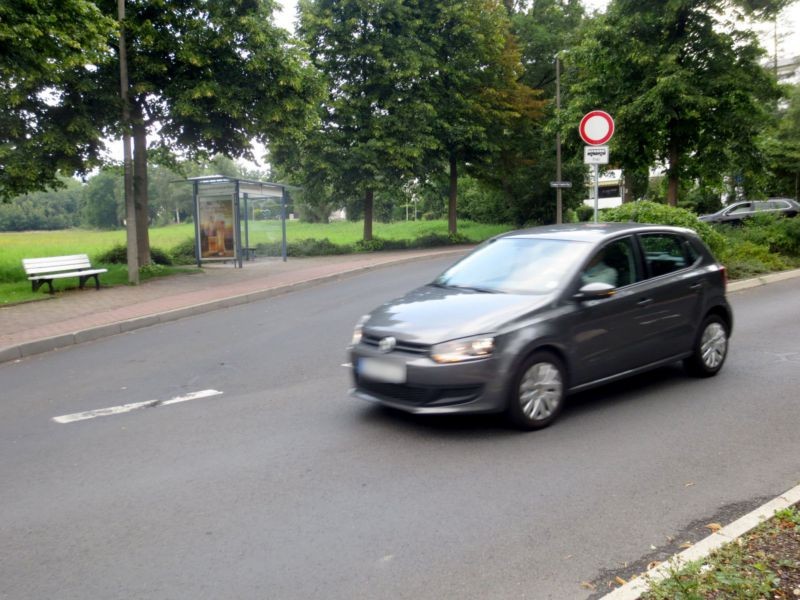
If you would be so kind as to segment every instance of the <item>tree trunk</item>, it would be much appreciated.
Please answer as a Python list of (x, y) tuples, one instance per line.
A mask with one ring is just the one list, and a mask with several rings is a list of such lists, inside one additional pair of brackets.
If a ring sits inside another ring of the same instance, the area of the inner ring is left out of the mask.
[(456, 210), (457, 204), (457, 188), (458, 180), (457, 161), (454, 153), (450, 158), (450, 172), (449, 191), (448, 214), (448, 226), (449, 234), (454, 235), (457, 233), (457, 214)]
[(364, 240), (369, 241), (373, 239), (373, 234), (372, 230), (373, 218), (374, 192), (371, 188), (365, 191), (364, 208)]
[(130, 133), (130, 109), (126, 38), (124, 22), (125, 18), (125, 0), (118, 0), (119, 46), (120, 85), (122, 108), (124, 183), (125, 216), (127, 251), (127, 260), (128, 280), (130, 284), (139, 285), (139, 267), (136, 234), (135, 211), (132, 178), (132, 157)]
[(627, 171), (623, 170), (621, 179), (620, 184), (622, 187), (622, 203), (628, 203), (632, 202), (634, 198), (633, 193), (633, 178), (628, 176)]
[(139, 267), (150, 264), (149, 228), (148, 191), (147, 165), (148, 161), (147, 151), (146, 128), (141, 120), (140, 114), (137, 114), (133, 124), (134, 158), (133, 190), (135, 202), (138, 258)]
[(679, 164), (679, 156), (677, 142), (671, 140), (669, 144), (669, 162), (670, 164), (668, 174), (668, 186), (667, 201), (670, 206), (676, 207), (678, 198), (679, 180), (678, 170)]

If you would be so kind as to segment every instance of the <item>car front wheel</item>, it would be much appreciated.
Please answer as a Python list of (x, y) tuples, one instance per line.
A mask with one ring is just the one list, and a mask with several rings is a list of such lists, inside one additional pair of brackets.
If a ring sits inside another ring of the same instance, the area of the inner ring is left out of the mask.
[(700, 377), (708, 377), (716, 375), (722, 367), (727, 356), (728, 348), (728, 326), (722, 318), (716, 315), (710, 315), (703, 321), (691, 356), (684, 361), (684, 365), (690, 374)]
[(527, 359), (519, 370), (511, 388), (511, 397), (509, 398), (508, 415), (514, 425), (525, 430), (532, 430), (544, 428), (554, 421), (563, 407), (565, 395), (565, 371), (562, 363), (556, 356), (548, 352), (536, 352)]

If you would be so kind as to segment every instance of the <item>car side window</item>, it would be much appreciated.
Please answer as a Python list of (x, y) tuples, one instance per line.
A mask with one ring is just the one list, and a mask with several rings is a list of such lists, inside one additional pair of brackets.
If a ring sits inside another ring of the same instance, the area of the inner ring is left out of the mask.
[(752, 212), (753, 208), (749, 202), (744, 204), (738, 205), (733, 207), (729, 210), (727, 214), (738, 214)]
[(593, 255), (581, 274), (582, 285), (595, 282), (606, 283), (618, 287), (629, 285), (639, 280), (633, 246), (633, 240), (630, 236), (610, 242)]
[(686, 253), (686, 247), (681, 237), (676, 235), (663, 233), (665, 234), (641, 234), (640, 239), (646, 262), (651, 277), (655, 277), (683, 269), (689, 266), (689, 260)]

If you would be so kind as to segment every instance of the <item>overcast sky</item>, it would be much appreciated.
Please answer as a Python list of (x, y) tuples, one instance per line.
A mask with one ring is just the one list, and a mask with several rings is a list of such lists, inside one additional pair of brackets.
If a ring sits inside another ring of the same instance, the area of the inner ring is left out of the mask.
[[(779, 45), (778, 56), (787, 58), (800, 55), (800, 1), (798, 1), (783, 11), (778, 23)], [(292, 32), (296, 9), (296, 0), (277, 0), (279, 4), (283, 6), (283, 10), (275, 15), (277, 23)], [(771, 55), (773, 51), (773, 29), (771, 23), (758, 29), (762, 34), (762, 43)], [(590, 10), (603, 10), (608, 3), (608, 0), (583, 0), (584, 5)]]

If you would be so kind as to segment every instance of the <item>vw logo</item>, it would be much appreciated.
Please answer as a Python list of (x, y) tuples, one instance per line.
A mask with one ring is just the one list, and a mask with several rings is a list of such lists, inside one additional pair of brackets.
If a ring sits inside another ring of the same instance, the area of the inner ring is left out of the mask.
[(380, 340), (378, 344), (379, 350), (384, 353), (388, 353), (392, 351), (395, 347), (397, 342), (396, 338), (392, 337), (387, 337)]

